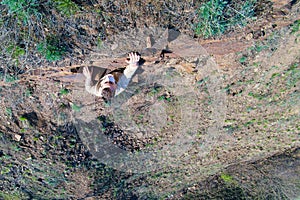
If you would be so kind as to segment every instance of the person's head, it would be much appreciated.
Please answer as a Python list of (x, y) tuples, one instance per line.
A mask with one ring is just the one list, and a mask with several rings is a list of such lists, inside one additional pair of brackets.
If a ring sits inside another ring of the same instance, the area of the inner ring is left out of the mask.
[(105, 100), (109, 100), (114, 96), (117, 85), (113, 76), (114, 75), (108, 74), (99, 80), (100, 84), (99, 90), (101, 91), (101, 94), (104, 99)]

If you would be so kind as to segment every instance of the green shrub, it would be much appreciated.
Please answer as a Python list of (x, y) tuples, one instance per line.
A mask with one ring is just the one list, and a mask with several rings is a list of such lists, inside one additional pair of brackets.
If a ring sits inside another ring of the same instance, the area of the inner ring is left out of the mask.
[(25, 23), (26, 25), (29, 19), (30, 19), (31, 15), (38, 15), (37, 5), (38, 6), (37, 0), (2, 0), (1, 4), (7, 6), (8, 8), (8, 13), (12, 15), (15, 15), (20, 21)]
[(203, 4), (196, 12), (197, 18), (197, 22), (194, 26), (195, 34), (202, 37), (207, 38), (220, 35), (230, 28), (237, 25), (243, 26), (247, 24), (247, 23), (255, 14), (254, 10), (256, 2), (256, 0), (248, 0), (243, 3), (234, 4), (230, 4), (229, 1), (221, 0), (210, 0)]
[(247, 0), (243, 3), (239, 3), (235, 5), (234, 6), (234, 7), (229, 6), (227, 11), (226, 13), (228, 20), (227, 24), (230, 26), (237, 26), (235, 25), (243, 26), (247, 25), (248, 22), (254, 19), (255, 13), (255, 6), (257, 2), (257, 0)]
[(24, 55), (25, 53), (25, 49), (19, 46), (13, 45), (11, 45), (6, 48), (8, 49), (6, 49), (9, 54), (11, 54), (11, 57), (14, 59), (18, 59), (19, 57)]
[(226, 1), (218, 0), (210, 0), (210, 1), (204, 4), (198, 9), (197, 13), (198, 19), (198, 23), (195, 30), (196, 35), (204, 36), (206, 38), (216, 35), (218, 35), (224, 32), (226, 28), (225, 27), (226, 25), (225, 20), (223, 17), (223, 13), (227, 4), (227, 2)]
[(12, 44), (10, 45), (6, 48), (6, 51), (12, 59), (14, 65), (19, 65), (19, 60), (20, 56), (26, 55), (25, 54), (25, 49), (17, 45)]
[(37, 51), (43, 55), (48, 61), (55, 61), (60, 60), (65, 53), (66, 51), (64, 45), (63, 47), (57, 39), (53, 37), (54, 38), (49, 38), (45, 41), (38, 44), (37, 47)]

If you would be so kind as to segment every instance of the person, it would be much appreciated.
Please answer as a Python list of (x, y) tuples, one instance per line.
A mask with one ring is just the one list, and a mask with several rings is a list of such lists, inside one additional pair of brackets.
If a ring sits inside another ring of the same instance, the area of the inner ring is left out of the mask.
[(83, 74), (86, 78), (85, 83), (85, 90), (90, 93), (96, 96), (101, 97), (106, 101), (109, 100), (123, 92), (127, 87), (129, 83), (139, 66), (140, 57), (142, 57), (137, 53), (132, 52), (130, 53), (129, 54), (129, 60), (125, 60), (128, 64), (128, 66), (123, 70), (117, 72), (115, 71), (107, 74), (101, 78), (100, 79), (95, 85), (92, 85), (92, 73), (89, 69), (88, 67), (84, 67), (83, 70)]

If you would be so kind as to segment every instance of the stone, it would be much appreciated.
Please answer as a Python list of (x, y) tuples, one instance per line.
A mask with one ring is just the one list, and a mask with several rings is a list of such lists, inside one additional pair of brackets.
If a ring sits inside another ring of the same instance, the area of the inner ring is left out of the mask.
[(21, 135), (15, 134), (13, 140), (14, 138), (14, 140), (19, 142), (21, 139)]

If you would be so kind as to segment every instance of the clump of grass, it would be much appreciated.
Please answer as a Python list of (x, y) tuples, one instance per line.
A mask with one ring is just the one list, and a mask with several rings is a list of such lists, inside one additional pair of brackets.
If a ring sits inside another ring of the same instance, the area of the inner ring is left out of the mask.
[(18, 120), (23, 121), (27, 121), (27, 118), (24, 116), (22, 116), (18, 118), (20, 119)]
[(71, 107), (73, 111), (78, 112), (81, 110), (81, 106), (80, 106), (76, 104), (72, 103)]
[(48, 61), (55, 61), (60, 60), (65, 53), (66, 52), (66, 48), (63, 46), (59, 40), (53, 37), (46, 39), (46, 41), (42, 42), (37, 45), (37, 51), (43, 55)]
[(7, 116), (9, 116), (10, 119), (12, 116), (12, 109), (10, 108), (6, 108), (6, 112)]
[[(0, 191), (0, 199), (9, 200), (18, 200), (23, 198), (18, 192), (14, 192), (12, 191), (8, 192)], [(2, 175), (2, 170), (1, 173)]]
[(5, 82), (10, 83), (14, 82), (19, 79), (18, 78), (18, 77), (12, 74), (7, 74), (9, 73), (5, 74), (0, 74), (3, 75), (3, 78)]
[(247, 59), (247, 57), (246, 56), (242, 56), (239, 60), (241, 64), (242, 64), (246, 63)]
[(228, 174), (222, 173), (221, 176), (220, 176), (223, 181), (227, 183), (232, 183), (233, 181), (233, 177), (232, 176)]
[(103, 44), (103, 42), (100, 36), (98, 36), (97, 39), (97, 48), (100, 49), (102, 48)]
[(300, 68), (298, 63), (293, 63), (295, 64), (292, 64), (286, 72), (285, 74), (286, 76), (286, 84), (288, 88), (296, 87), (294, 88), (296, 88), (297, 83), (300, 79)]
[(19, 46), (13, 45), (9, 45), (6, 50), (7, 50), (8, 53), (12, 55), (10, 56), (14, 59), (16, 59), (20, 56), (24, 55), (25, 53), (25, 49)]
[(8, 13), (17, 17), (19, 21), (23, 22), (23, 23), (27, 24), (29, 20), (32, 15), (36, 15), (37, 16), (39, 12), (38, 11), (37, 9), (38, 5), (39, 5), (37, 0), (2, 0), (1, 4), (7, 6), (8, 10)]
[(198, 18), (198, 22), (196, 25), (195, 31), (196, 35), (204, 36), (206, 38), (223, 33), (225, 31), (226, 27), (225, 19), (223, 18), (223, 14), (226, 7), (227, 3), (226, 1), (218, 0), (210, 0), (210, 1), (204, 4), (198, 9), (197, 14)]
[(248, 0), (241, 4), (240, 3), (233, 5), (230, 1), (220, 0), (210, 0), (205, 3), (198, 9), (196, 13), (197, 17), (196, 21), (198, 22), (194, 26), (195, 33), (197, 36), (201, 36), (205, 38), (208, 38), (221, 35), (227, 30), (232, 27), (239, 25), (240, 26), (244, 26), (248, 23), (249, 19), (252, 19), (255, 13), (255, 8), (256, 0)]
[(19, 58), (24, 55), (25, 55), (25, 49), (17, 45), (14, 45), (13, 44), (9, 45), (6, 49), (6, 51), (10, 56), (16, 65), (20, 64), (19, 63)]
[(70, 93), (70, 90), (66, 89), (68, 88), (64, 88), (62, 89), (61, 89), (59, 93), (62, 95), (66, 95)]
[(79, 6), (71, 0), (55, 0), (54, 3), (55, 1), (55, 6), (58, 11), (63, 15), (67, 17), (71, 17), (73, 15), (78, 11), (79, 11)]
[(300, 20), (298, 20), (294, 21), (294, 23), (292, 25), (292, 33), (295, 33), (299, 31), (300, 29)]

